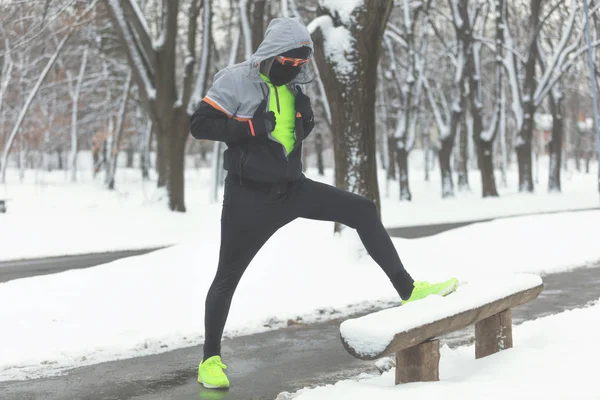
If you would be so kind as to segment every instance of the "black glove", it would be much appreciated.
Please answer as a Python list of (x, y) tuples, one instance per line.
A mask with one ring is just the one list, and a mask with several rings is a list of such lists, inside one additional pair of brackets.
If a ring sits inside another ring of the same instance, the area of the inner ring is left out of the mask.
[(257, 137), (263, 137), (270, 133), (274, 130), (276, 124), (276, 120), (274, 112), (270, 111), (266, 112), (267, 105), (267, 101), (263, 100), (255, 112), (252, 119), (248, 121), (250, 128), (250, 135)]
[(311, 105), (310, 98), (303, 93), (299, 91), (295, 98), (295, 105), (296, 111), (300, 113), (304, 122), (310, 121), (314, 118), (313, 111)]
[(295, 97), (295, 107), (297, 114), (302, 118), (303, 126), (303, 139), (307, 138), (315, 126), (314, 117), (313, 111), (311, 105), (310, 98), (302, 92), (299, 86), (296, 86), (297, 93)]

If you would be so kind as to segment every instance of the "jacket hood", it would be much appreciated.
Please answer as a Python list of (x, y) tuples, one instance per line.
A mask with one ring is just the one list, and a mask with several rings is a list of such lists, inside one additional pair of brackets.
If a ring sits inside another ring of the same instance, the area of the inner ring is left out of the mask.
[[(293, 49), (304, 46), (309, 47), (311, 51), (311, 57), (314, 52), (313, 42), (309, 33), (305, 25), (301, 22), (299, 18), (275, 18), (269, 24), (266, 30), (264, 39), (250, 59), (251, 77), (260, 79), (260, 62), (271, 59), (277, 55)], [(303, 83), (309, 82), (309, 62), (302, 69), (299, 75), (292, 82)]]

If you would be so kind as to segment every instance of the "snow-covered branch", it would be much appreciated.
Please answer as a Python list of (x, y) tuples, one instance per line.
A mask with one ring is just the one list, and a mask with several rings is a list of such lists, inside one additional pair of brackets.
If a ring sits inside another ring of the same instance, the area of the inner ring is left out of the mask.
[(153, 57), (154, 53), (154, 47), (152, 42), (151, 33), (144, 15), (135, 0), (122, 0), (121, 3), (123, 9), (126, 17), (131, 23), (135, 31), (135, 35), (138, 39), (143, 50), (143, 55), (147, 58), (150, 65), (154, 70), (156, 61)]
[[(587, 45), (583, 45), (583, 46), (576, 50), (576, 44), (573, 44), (567, 48), (565, 52), (565, 58), (569, 59), (561, 65), (556, 71), (555, 69), (555, 74), (545, 86), (543, 90), (539, 94), (535, 100), (536, 107), (540, 104), (548, 93), (552, 88), (564, 75), (573, 66), (580, 56), (584, 54), (587, 50)], [(597, 40), (591, 43), (591, 47), (600, 47), (600, 40)]]
[(132, 66), (134, 76), (142, 97), (144, 97), (150, 102), (156, 98), (156, 90), (153, 83), (152, 73), (148, 69), (147, 64), (143, 61), (143, 57), (139, 50), (139, 48), (136, 44), (136, 40), (129, 27), (119, 0), (107, 0), (108, 9), (117, 31), (126, 50), (127, 56)]
[(562, 33), (562, 36), (555, 52), (555, 54), (545, 69), (545, 71), (540, 79), (534, 95), (535, 102), (540, 103), (542, 99), (539, 99), (540, 93), (545, 92), (545, 88), (554, 72), (557, 66), (563, 63), (570, 52), (574, 50), (573, 46), (566, 47), (574, 29), (577, 6), (572, 2), (570, 17)]
[(433, 112), (436, 123), (441, 139), (446, 138), (449, 134), (449, 128), (447, 122), (447, 115), (445, 112), (446, 118), (445, 120), (440, 110), (440, 106), (433, 96), (433, 92), (431, 88), (427, 79), (423, 81), (425, 92), (431, 108)]
[(317, 33), (315, 32), (319, 29), (325, 29), (330, 27), (333, 26), (333, 21), (330, 15), (321, 15), (312, 20), (307, 26), (307, 29), (311, 35)]

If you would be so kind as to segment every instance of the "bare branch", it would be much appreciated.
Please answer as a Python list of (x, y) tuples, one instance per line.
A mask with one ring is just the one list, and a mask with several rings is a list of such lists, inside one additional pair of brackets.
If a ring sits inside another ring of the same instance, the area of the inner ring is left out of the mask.
[(35, 85), (32, 89), (27, 99), (24, 104), (9, 136), (9, 138), (5, 146), (0, 175), (0, 181), (5, 184), (6, 180), (6, 171), (9, 153), (10, 153), (14, 140), (22, 124), (28, 110), (42, 83), (48, 74), (65, 44), (74, 31), (72, 29), (68, 34), (64, 36), (62, 40), (59, 44), (53, 55), (47, 63), (46, 66), (40, 75)]

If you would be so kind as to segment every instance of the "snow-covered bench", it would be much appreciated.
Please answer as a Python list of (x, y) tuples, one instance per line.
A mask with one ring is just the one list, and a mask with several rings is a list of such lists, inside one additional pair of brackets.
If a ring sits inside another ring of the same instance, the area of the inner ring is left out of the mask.
[(411, 382), (439, 380), (439, 336), (475, 324), (475, 357), (481, 358), (513, 346), (511, 308), (534, 300), (543, 291), (543, 282), (539, 276), (527, 274), (512, 274), (505, 276), (462, 283), (455, 292), (445, 297), (432, 296), (397, 307), (376, 312), (360, 317), (344, 321), (340, 326), (341, 340), (346, 350), (358, 359), (371, 360), (395, 353), (396, 357), (396, 384)]

